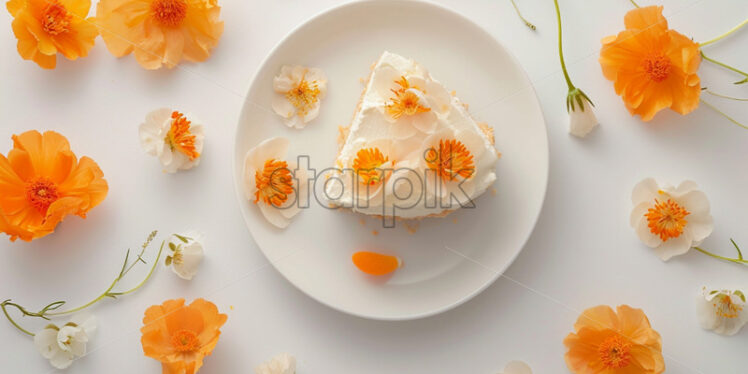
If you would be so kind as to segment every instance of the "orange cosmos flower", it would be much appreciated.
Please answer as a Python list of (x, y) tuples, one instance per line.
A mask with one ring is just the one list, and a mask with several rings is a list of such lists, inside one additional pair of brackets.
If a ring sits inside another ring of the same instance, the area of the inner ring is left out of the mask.
[(374, 147), (375, 148), (365, 148), (358, 151), (356, 157), (353, 162), (353, 168), (360, 178), (363, 184), (372, 185), (376, 185), (384, 180), (384, 174), (383, 170), (377, 170), (390, 160), (389, 158), (383, 154), (378, 148)]
[(101, 0), (97, 6), (96, 18), (100, 31), (109, 51), (118, 58), (133, 52), (138, 63), (146, 69), (157, 69), (165, 65), (172, 68), (183, 59), (194, 62), (205, 61), (210, 55), (210, 50), (216, 46), (223, 31), (223, 22), (219, 21), (220, 9), (216, 0)]
[(12, 25), (13, 32), (18, 40), (17, 49), (22, 58), (36, 62), (41, 68), (52, 69), (56, 67), (56, 55), (59, 53), (71, 60), (86, 56), (93, 45), (98, 32), (92, 22), (93, 18), (87, 18), (91, 4), (89, 0), (9, 0), (6, 4), (7, 9), (14, 18)]
[(456, 180), (458, 176), (467, 179), (471, 177), (475, 169), (473, 156), (463, 143), (455, 139), (440, 139), (438, 150), (433, 147), (427, 150), (425, 156), (426, 161), (429, 168), (436, 171), (441, 178), (448, 181), (452, 181)]
[(184, 306), (184, 299), (167, 300), (162, 304), (149, 307), (144, 313), (141, 343), (145, 355), (162, 362), (162, 374), (196, 374), (203, 364), (203, 358), (211, 354), (219, 339), (221, 326), (227, 321), (227, 315), (219, 313), (217, 307), (212, 303), (201, 298), (195, 300), (188, 306)]
[(632, 115), (639, 114), (644, 122), (651, 120), (657, 112), (668, 107), (681, 114), (687, 114), (698, 107), (701, 89), (699, 76), (696, 74), (701, 60), (699, 45), (678, 32), (668, 29), (667, 21), (662, 15), (663, 6), (650, 6), (631, 10), (624, 18), (626, 29), (617, 35), (604, 38), (599, 60), (605, 77), (614, 82), (616, 93), (621, 96), (627, 108)]
[(623, 305), (617, 307), (616, 311), (607, 306), (599, 306), (588, 309), (582, 313), (574, 326), (576, 333), (570, 333), (563, 342), (568, 349), (565, 358), (568, 368), (574, 373), (599, 374), (656, 374), (663, 373), (665, 369), (664, 359), (661, 352), (661, 337), (656, 331), (652, 329), (646, 316), (641, 309), (636, 309)]
[(37, 131), (29, 131), (20, 135), (13, 135), (14, 146), (6, 157), (0, 154), (0, 232), (6, 233), (13, 242), (18, 238), (29, 241), (52, 233), (57, 225), (68, 215), (74, 214), (84, 218), (88, 211), (103, 201), (108, 191), (108, 186), (99, 167), (92, 159), (83, 156), (79, 161), (72, 151), (66, 138), (58, 133), (51, 131), (41, 134)]
[(431, 109), (422, 105), (425, 101), (423, 98), (423, 92), (418, 86), (411, 86), (405, 77), (401, 75), (401, 78), (394, 82), (401, 87), (400, 88), (391, 90), (395, 96), (391, 98), (392, 102), (386, 105), (386, 111), (395, 119), (397, 119), (404, 115), (410, 116), (421, 113), (429, 112)]

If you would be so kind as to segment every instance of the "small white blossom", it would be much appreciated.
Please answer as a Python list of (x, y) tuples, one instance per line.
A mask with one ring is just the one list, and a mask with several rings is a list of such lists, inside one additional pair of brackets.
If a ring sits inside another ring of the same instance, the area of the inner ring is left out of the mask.
[(272, 108), (278, 115), (284, 118), (287, 126), (301, 129), (309, 122), (318, 116), (321, 102), (326, 93), (327, 79), (323, 71), (319, 69), (300, 66), (283, 66), (279, 75), (273, 78), (273, 86), (275, 93), (272, 102)]
[(748, 312), (745, 310), (746, 306), (746, 296), (741, 290), (710, 290), (703, 288), (702, 295), (698, 296), (697, 307), (697, 311), (700, 324), (702, 328), (713, 331), (718, 334), (725, 335), (735, 335), (748, 321)]
[(269, 361), (262, 364), (255, 369), (256, 374), (296, 374), (296, 361), (294, 357), (287, 353), (283, 353), (278, 355), (274, 357)]
[(504, 371), (498, 374), (532, 374), (531, 368), (525, 363), (521, 361), (513, 361), (508, 363), (504, 369)]
[(70, 321), (61, 327), (51, 324), (35, 334), (34, 339), (35, 346), (44, 358), (48, 359), (51, 365), (58, 369), (64, 369), (70, 366), (75, 358), (83, 356), (86, 352), (86, 345), (97, 329), (95, 317), (87, 314), (80, 314), (72, 317)]
[(147, 154), (157, 156), (164, 168), (164, 172), (175, 173), (180, 170), (188, 170), (198, 165), (203, 148), (204, 139), (203, 126), (189, 114), (185, 115), (167, 108), (160, 108), (148, 114), (145, 121), (139, 128), (139, 134), (142, 147)]
[(587, 100), (582, 100), (583, 104), (581, 109), (577, 104), (569, 113), (569, 131), (572, 135), (583, 138), (595, 128), (599, 123), (593, 111), (593, 108)]
[(204, 257), (204, 250), (201, 236), (194, 233), (188, 233), (179, 235), (176, 234), (171, 236), (168, 242), (169, 249), (172, 253), (166, 259), (166, 264), (171, 267), (172, 271), (181, 278), (187, 280), (191, 280), (196, 273), (198, 268)]

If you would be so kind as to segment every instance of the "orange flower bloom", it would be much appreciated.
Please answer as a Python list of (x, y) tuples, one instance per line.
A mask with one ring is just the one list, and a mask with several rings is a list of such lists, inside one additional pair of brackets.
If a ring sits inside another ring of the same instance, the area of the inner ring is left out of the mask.
[(99, 25), (101, 34), (110, 52), (118, 58), (133, 52), (138, 63), (146, 69), (157, 69), (165, 65), (171, 69), (183, 59), (194, 62), (205, 61), (210, 55), (210, 50), (216, 46), (223, 31), (224, 25), (219, 19), (220, 9), (216, 0), (101, 0), (97, 6), (96, 19)]
[(9, 235), (12, 242), (18, 238), (29, 241), (52, 233), (57, 225), (68, 215), (74, 214), (84, 218), (88, 211), (103, 201), (108, 191), (108, 186), (99, 167), (92, 159), (83, 156), (79, 161), (72, 151), (66, 138), (58, 133), (51, 131), (41, 134), (37, 131), (29, 131), (19, 135), (13, 135), (14, 147), (6, 157), (0, 154), (0, 231)]
[(144, 354), (161, 362), (163, 374), (192, 374), (197, 373), (203, 363), (203, 358), (211, 354), (219, 339), (220, 333), (220, 327), (227, 321), (227, 315), (219, 313), (217, 307), (212, 303), (201, 298), (195, 300), (188, 306), (184, 306), (184, 299), (167, 300), (163, 304), (151, 306), (146, 310), (143, 320), (144, 325), (141, 329), (142, 336), (141, 341)]
[(629, 11), (624, 18), (626, 29), (617, 35), (604, 38), (599, 60), (605, 77), (614, 82), (616, 93), (621, 96), (627, 108), (632, 115), (639, 114), (644, 122), (651, 120), (657, 112), (668, 107), (681, 114), (687, 114), (698, 107), (701, 89), (699, 76), (696, 74), (701, 60), (699, 45), (678, 32), (668, 29), (667, 21), (662, 15), (663, 6), (649, 6)]
[(36, 62), (41, 68), (52, 69), (56, 67), (56, 56), (58, 52), (71, 60), (86, 56), (93, 45), (98, 32), (92, 22), (93, 18), (84, 18), (88, 15), (91, 4), (89, 0), (9, 0), (6, 4), (7, 9), (14, 18), (12, 25), (13, 32), (18, 40), (17, 49), (22, 58)]
[(607, 306), (599, 306), (588, 309), (582, 313), (574, 326), (576, 333), (570, 333), (564, 341), (568, 349), (565, 358), (568, 367), (573, 373), (596, 374), (600, 373), (611, 374), (656, 374), (663, 373), (665, 369), (664, 359), (661, 352), (661, 336), (651, 328), (649, 321), (641, 309), (636, 309), (623, 305), (617, 307), (617, 312)]

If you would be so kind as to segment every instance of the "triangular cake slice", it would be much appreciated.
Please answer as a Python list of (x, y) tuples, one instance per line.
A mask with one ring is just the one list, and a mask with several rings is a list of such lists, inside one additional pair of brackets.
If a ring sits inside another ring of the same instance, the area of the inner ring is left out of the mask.
[(445, 215), (461, 207), (474, 206), (472, 202), (497, 180), (494, 167), (499, 155), (494, 146), (493, 130), (489, 126), (476, 122), (467, 111), (467, 106), (430, 75), (427, 70), (415, 61), (390, 52), (384, 52), (372, 67), (370, 75), (350, 125), (341, 129), (338, 141), (340, 146), (336, 161), (336, 169), (325, 182), (325, 192), (332, 206), (346, 207), (363, 214), (411, 219)]

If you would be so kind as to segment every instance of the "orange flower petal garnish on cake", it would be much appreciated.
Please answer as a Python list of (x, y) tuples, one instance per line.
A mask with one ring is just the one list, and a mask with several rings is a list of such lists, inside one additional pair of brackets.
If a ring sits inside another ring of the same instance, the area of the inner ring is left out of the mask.
[(36, 131), (29, 131), (20, 135), (13, 135), (14, 147), (6, 157), (0, 154), (0, 231), (9, 235), (12, 242), (18, 238), (29, 241), (52, 233), (57, 225), (68, 215), (76, 215), (85, 218), (87, 212), (104, 200), (108, 191), (108, 186), (99, 167), (92, 159), (85, 157), (78, 159), (72, 151), (66, 138), (58, 133), (49, 130), (43, 134)]
[(646, 315), (640, 310), (623, 305), (617, 307), (616, 311), (607, 306), (599, 306), (588, 309), (582, 313), (574, 326), (575, 332), (568, 335), (564, 341), (568, 350), (565, 356), (566, 363), (571, 372), (589, 374), (613, 374), (617, 373), (658, 374), (663, 373), (665, 369), (664, 359), (661, 352), (661, 337), (656, 331), (652, 329)]
[(220, 329), (227, 319), (227, 315), (219, 313), (217, 307), (212, 303), (203, 299), (196, 299), (189, 305), (184, 305), (184, 299), (166, 300), (163, 304), (149, 307), (144, 313), (141, 342), (145, 355), (161, 362), (164, 374), (196, 374), (202, 365), (204, 357), (210, 355), (218, 342), (221, 333)]
[(353, 254), (352, 259), (353, 262), (356, 267), (363, 272), (372, 275), (385, 275), (393, 272), (401, 266), (401, 261), (397, 256), (386, 255), (378, 253), (365, 251), (361, 251)]
[(257, 190), (255, 193), (255, 204), (262, 200), (264, 203), (278, 207), (282, 206), (287, 200), (289, 195), (294, 192), (293, 185), (293, 178), (286, 162), (281, 160), (270, 159), (265, 162), (262, 172), (258, 171), (255, 172), (255, 182)]
[(467, 179), (473, 175), (475, 169), (473, 156), (463, 143), (455, 139), (440, 139), (438, 149), (433, 147), (428, 149), (425, 156), (427, 165), (430, 169), (435, 170), (440, 177), (445, 180), (450, 181), (456, 180), (458, 176)]
[(701, 88), (697, 71), (701, 60), (699, 46), (689, 38), (673, 30), (669, 30), (667, 21), (662, 15), (663, 6), (650, 6), (635, 9), (627, 13), (625, 20), (626, 29), (617, 35), (604, 38), (599, 60), (605, 77), (614, 82), (616, 93), (621, 96), (627, 108), (632, 115), (639, 114), (644, 121), (650, 121), (657, 112), (668, 107), (681, 114), (687, 114), (698, 107)]
[(375, 147), (376, 148), (367, 148), (359, 150), (353, 162), (353, 168), (360, 178), (363, 184), (374, 185), (384, 181), (384, 170), (376, 170), (389, 161), (388, 157), (383, 155), (379, 149)]
[(56, 55), (59, 53), (71, 60), (87, 56), (99, 31), (93, 24), (93, 18), (86, 18), (90, 8), (90, 0), (12, 0), (7, 2), (7, 9), (14, 18), (12, 25), (13, 32), (18, 40), (17, 49), (22, 58), (36, 62), (41, 68), (52, 69), (56, 67)]
[(175, 111), (171, 113), (172, 122), (171, 127), (167, 134), (165, 141), (170, 147), (172, 151), (176, 150), (188, 156), (190, 160), (194, 160), (200, 156), (200, 153), (196, 151), (195, 142), (196, 138), (197, 137), (190, 132), (190, 126), (191, 122), (186, 119), (182, 113)]
[(216, 0), (100, 0), (97, 6), (96, 18), (100, 31), (109, 51), (118, 58), (134, 52), (137, 62), (146, 69), (157, 69), (164, 66), (171, 68), (183, 60), (195, 62), (205, 61), (210, 55), (211, 51), (217, 44), (223, 32), (224, 24), (219, 20), (220, 10)]
[(645, 216), (648, 222), (648, 226), (653, 234), (659, 236), (662, 241), (665, 242), (670, 239), (679, 237), (682, 233), (687, 223), (686, 217), (691, 213), (670, 198), (664, 202), (655, 199), (655, 206), (649, 209)]
[(417, 87), (411, 86), (405, 77), (403, 76), (398, 80), (394, 82), (401, 87), (398, 89), (394, 89), (390, 90), (396, 95), (391, 100), (393, 101), (386, 105), (386, 112), (395, 119), (399, 118), (403, 115), (407, 115), (409, 116), (430, 111), (431, 109), (421, 105), (421, 97), (413, 91), (422, 91)]

